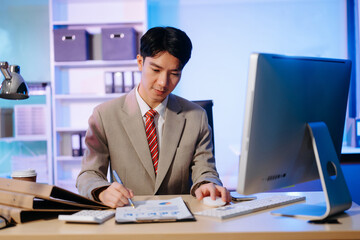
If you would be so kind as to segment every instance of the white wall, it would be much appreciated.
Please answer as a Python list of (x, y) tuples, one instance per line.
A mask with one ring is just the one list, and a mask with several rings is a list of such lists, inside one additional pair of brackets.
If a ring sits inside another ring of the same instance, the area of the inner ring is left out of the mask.
[(241, 139), (246, 83), (247, 82), (248, 60), (251, 52), (267, 52), (283, 54), (340, 58), (347, 58), (346, 5), (346, 0), (179, 0), (175, 1), (161, 0), (149, 0), (149, 27), (160, 25), (170, 25), (180, 28), (186, 32), (192, 40), (194, 48), (192, 57), (185, 68), (181, 82), (175, 90), (175, 93), (191, 100), (206, 99), (214, 99), (214, 114), (215, 148), (218, 170), (225, 184), (229, 187), (235, 187), (237, 179), (238, 157)]

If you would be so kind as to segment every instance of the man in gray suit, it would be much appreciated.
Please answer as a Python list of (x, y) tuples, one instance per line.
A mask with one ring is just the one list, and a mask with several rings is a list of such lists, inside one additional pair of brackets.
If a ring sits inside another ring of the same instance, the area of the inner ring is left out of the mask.
[[(213, 146), (211, 132), (206, 113), (202, 108), (195, 104), (171, 93), (180, 81), (182, 70), (190, 58), (192, 47), (191, 41), (183, 31), (170, 27), (158, 27), (148, 30), (141, 40), (140, 53), (137, 57), (138, 67), (141, 72), (141, 83), (126, 95), (99, 105), (94, 110), (89, 119), (89, 127), (85, 139), (87, 149), (82, 161), (82, 168), (77, 179), (77, 186), (79, 193), (89, 198), (98, 200), (113, 208), (128, 204), (128, 199), (135, 195), (172, 194), (191, 194), (200, 200), (206, 196), (220, 196), (226, 202), (230, 201), (230, 195), (227, 189), (223, 187), (216, 170), (214, 157), (212, 151)], [(124, 185), (116, 182), (110, 183), (106, 179), (109, 163), (111, 168), (117, 172)], [(146, 117), (149, 109), (155, 114), (154, 122), (155, 129), (151, 127)], [(153, 129), (153, 135), (146, 135), (149, 129)]]

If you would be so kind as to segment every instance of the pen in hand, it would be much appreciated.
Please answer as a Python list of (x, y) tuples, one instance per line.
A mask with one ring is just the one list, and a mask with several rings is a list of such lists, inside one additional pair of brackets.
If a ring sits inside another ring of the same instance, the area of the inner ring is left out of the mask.
[[(123, 183), (115, 170), (113, 170), (113, 174), (117, 182), (123, 185)], [(134, 209), (135, 207), (135, 206), (133, 202), (129, 197), (128, 200), (130, 204)]]

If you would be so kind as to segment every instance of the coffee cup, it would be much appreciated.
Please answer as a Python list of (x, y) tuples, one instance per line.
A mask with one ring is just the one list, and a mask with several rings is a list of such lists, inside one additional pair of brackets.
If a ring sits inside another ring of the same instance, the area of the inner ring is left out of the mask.
[(34, 169), (29, 169), (27, 170), (23, 170), (13, 171), (11, 175), (12, 179), (23, 180), (27, 181), (36, 182), (37, 173), (36, 172)]

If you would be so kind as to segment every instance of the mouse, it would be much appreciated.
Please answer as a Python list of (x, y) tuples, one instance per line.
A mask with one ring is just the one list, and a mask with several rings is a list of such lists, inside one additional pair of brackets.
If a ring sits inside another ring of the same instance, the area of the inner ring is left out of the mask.
[(211, 207), (218, 207), (223, 206), (227, 203), (225, 202), (221, 199), (221, 197), (216, 196), (216, 200), (212, 200), (210, 196), (206, 196), (208, 197), (204, 197), (202, 201), (204, 205)]

